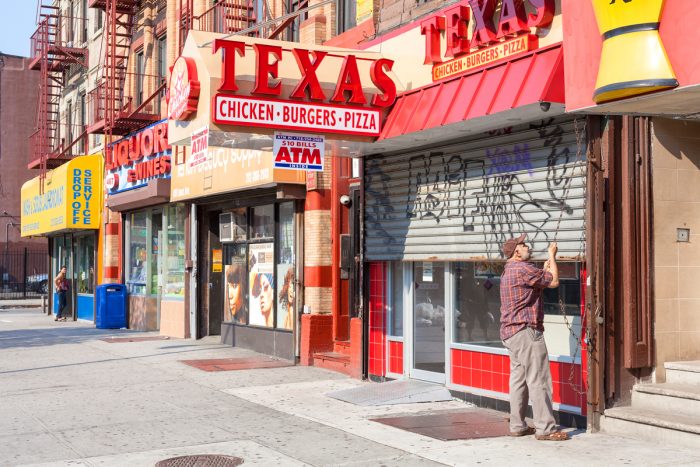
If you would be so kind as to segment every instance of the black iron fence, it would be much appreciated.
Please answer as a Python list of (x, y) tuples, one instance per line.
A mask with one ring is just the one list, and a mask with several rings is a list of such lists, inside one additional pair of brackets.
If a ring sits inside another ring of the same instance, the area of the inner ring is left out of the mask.
[(43, 294), (47, 294), (50, 288), (48, 273), (48, 253), (46, 249), (36, 250), (31, 250), (24, 248), (16, 250), (0, 250), (0, 300), (7, 299), (37, 298)]

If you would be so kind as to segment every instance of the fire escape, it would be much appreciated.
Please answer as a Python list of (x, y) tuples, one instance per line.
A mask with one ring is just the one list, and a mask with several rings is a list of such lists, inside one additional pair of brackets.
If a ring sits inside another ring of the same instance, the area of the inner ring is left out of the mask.
[(87, 67), (87, 49), (82, 47), (85, 38), (76, 39), (82, 30), (80, 26), (84, 20), (61, 13), (60, 1), (46, 0), (39, 0), (37, 28), (31, 39), (30, 68), (40, 72), (36, 130), (30, 137), (30, 151), (28, 167), (41, 169), (42, 191), (44, 178), (47, 170), (61, 165), (73, 156), (73, 148), (86, 139), (82, 128), (72, 129), (72, 115), (67, 115), (67, 132), (62, 138), (59, 103), (64, 87), (65, 74), (78, 67)]
[[(105, 134), (106, 144), (112, 142), (114, 136), (122, 136), (142, 128), (160, 119), (160, 113), (157, 103), (165, 88), (166, 83), (158, 77), (146, 75), (143, 70), (129, 71), (132, 37), (135, 32), (135, 19), (142, 2), (138, 0), (90, 0), (89, 7), (102, 10), (104, 14), (103, 55), (102, 71), (95, 88), (88, 94), (89, 118), (90, 124), (87, 131), (92, 134)], [(144, 99), (144, 91), (151, 93)]]

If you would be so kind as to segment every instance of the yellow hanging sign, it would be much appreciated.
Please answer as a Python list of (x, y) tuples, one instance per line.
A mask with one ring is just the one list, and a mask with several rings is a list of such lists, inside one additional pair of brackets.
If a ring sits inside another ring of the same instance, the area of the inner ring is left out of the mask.
[(598, 26), (603, 38), (603, 45), (597, 81), (593, 99), (598, 104), (610, 101), (677, 87), (677, 80), (659, 34), (659, 24), (665, 0), (592, 0)]
[(73, 229), (99, 229), (103, 195), (103, 168), (101, 155), (79, 156), (46, 174), (43, 193), (40, 191), (41, 183), (38, 176), (23, 185), (21, 191), (21, 237), (39, 235)]

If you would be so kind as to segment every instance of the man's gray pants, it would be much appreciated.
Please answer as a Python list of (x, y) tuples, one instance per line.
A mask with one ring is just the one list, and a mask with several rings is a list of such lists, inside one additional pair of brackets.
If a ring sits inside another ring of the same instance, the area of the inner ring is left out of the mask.
[(526, 429), (525, 416), (529, 398), (532, 402), (533, 417), (537, 435), (549, 434), (557, 429), (553, 414), (552, 401), (552, 384), (547, 349), (543, 333), (528, 326), (503, 342), (509, 352), (511, 364), (510, 369), (510, 432), (520, 432)]

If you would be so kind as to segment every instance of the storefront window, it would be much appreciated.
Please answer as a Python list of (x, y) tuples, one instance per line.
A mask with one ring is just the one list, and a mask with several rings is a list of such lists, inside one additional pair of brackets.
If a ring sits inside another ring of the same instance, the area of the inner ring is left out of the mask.
[(295, 294), (295, 259), (294, 202), (279, 204), (278, 245), (278, 257), (276, 269), (276, 276), (278, 280), (276, 295), (278, 301), (276, 327), (291, 330), (294, 324)]
[(166, 238), (164, 256), (165, 263), (163, 268), (164, 280), (164, 298), (171, 299), (184, 299), (185, 249), (185, 212), (184, 205), (170, 205), (165, 208), (165, 217), (167, 224), (167, 228), (165, 232)]
[(147, 289), (148, 267), (148, 241), (147, 212), (143, 211), (130, 214), (129, 232), (128, 259), (128, 276), (127, 283), (130, 294), (142, 295), (146, 293)]
[(274, 234), (274, 205), (266, 205), (252, 208), (251, 240), (272, 239)]
[(503, 347), (500, 337), (500, 278), (505, 262), (457, 262), (454, 266), (454, 301), (454, 341), (460, 343), (482, 345), (496, 347)]
[[(493, 347), (503, 347), (500, 337), (500, 278), (505, 262), (457, 262), (454, 266), (454, 301), (453, 335), (455, 343), (469, 344)], [(560, 323), (574, 323), (573, 317), (580, 316), (581, 299), (579, 267), (578, 263), (559, 263), (560, 277), (560, 284), (558, 288), (544, 290), (542, 298), (544, 303), (546, 338), (552, 342), (570, 337), (570, 329), (561, 329)], [(537, 267), (542, 267), (543, 263), (535, 263)], [(573, 332), (581, 332), (577, 327)], [(557, 354), (568, 354), (563, 351)]]
[(162, 229), (163, 215), (161, 211), (153, 211), (151, 214), (151, 221), (150, 236), (151, 240), (150, 263), (150, 271), (148, 272), (149, 282), (149, 293), (156, 296), (158, 293), (159, 281), (163, 269), (162, 264), (162, 256), (160, 255), (162, 242), (162, 237), (163, 233)]
[(392, 262), (390, 265), (390, 291), (389, 304), (390, 324), (389, 335), (395, 337), (403, 337), (403, 262)]
[(247, 212), (246, 208), (238, 208), (240, 209), (235, 209), (231, 212), (232, 218), (233, 239), (236, 242), (246, 241), (248, 237), (247, 234)]

